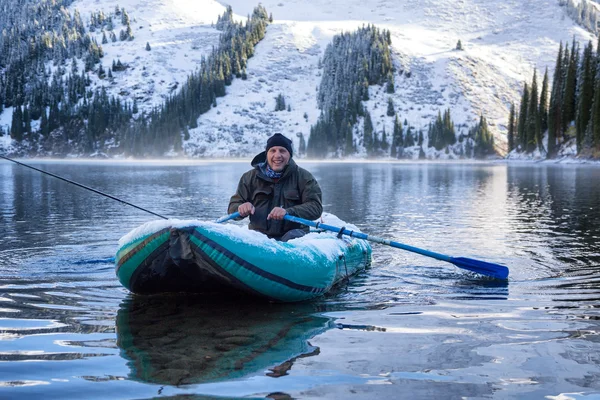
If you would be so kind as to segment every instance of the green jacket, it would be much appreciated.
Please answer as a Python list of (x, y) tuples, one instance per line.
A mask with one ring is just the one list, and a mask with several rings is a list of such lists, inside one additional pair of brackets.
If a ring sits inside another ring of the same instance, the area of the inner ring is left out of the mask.
[(261, 169), (266, 164), (266, 152), (261, 152), (251, 162), (253, 169), (243, 174), (240, 179), (236, 193), (231, 197), (228, 209), (229, 214), (236, 212), (241, 204), (249, 201), (255, 208), (255, 213), (250, 216), (249, 229), (259, 231), (271, 237), (280, 237), (290, 230), (295, 229), (301, 229), (308, 231), (308, 227), (287, 221), (267, 220), (267, 216), (274, 207), (281, 206), (290, 215), (310, 220), (317, 220), (322, 215), (322, 193), (319, 185), (311, 173), (300, 167), (291, 158), (282, 176), (277, 182), (265, 175)]

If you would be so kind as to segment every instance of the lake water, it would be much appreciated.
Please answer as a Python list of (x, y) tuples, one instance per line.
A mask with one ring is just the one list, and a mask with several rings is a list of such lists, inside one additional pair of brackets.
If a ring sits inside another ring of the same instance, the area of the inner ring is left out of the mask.
[[(300, 304), (238, 303), (199, 296), (132, 296), (117, 281), (112, 260), (118, 239), (132, 229), (157, 217), (68, 183), (9, 162), (0, 163), (0, 398), (114, 398), (262, 398), (347, 399), (399, 398), (422, 399), (440, 398), (599, 399), (600, 391), (600, 167), (582, 165), (430, 164), (388, 163), (313, 163), (298, 161), (318, 178), (324, 193), (324, 209), (372, 234), (448, 255), (474, 258), (510, 266), (508, 282), (483, 278), (446, 263), (382, 245), (374, 245), (372, 267), (319, 300)], [(213, 220), (224, 215), (240, 175), (249, 168), (248, 162), (194, 162), (184, 163), (30, 162), (33, 166), (64, 177), (171, 218)]]

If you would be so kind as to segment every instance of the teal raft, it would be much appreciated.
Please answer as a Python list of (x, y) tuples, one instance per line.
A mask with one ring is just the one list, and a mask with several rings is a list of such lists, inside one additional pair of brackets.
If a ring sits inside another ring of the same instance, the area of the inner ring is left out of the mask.
[[(285, 243), (270, 239), (262, 234), (234, 224), (221, 224), (203, 221), (166, 220), (150, 222), (135, 229), (120, 240), (115, 260), (117, 276), (122, 285), (132, 292), (140, 294), (152, 294), (170, 292), (189, 292), (209, 294), (225, 294), (233, 292), (242, 292), (281, 302), (294, 302), (307, 300), (323, 295), (338, 283), (371, 264), (371, 248), (367, 240), (345, 237), (338, 238), (336, 234), (327, 232), (312, 232), (303, 237)], [(340, 222), (333, 215), (326, 221)]]

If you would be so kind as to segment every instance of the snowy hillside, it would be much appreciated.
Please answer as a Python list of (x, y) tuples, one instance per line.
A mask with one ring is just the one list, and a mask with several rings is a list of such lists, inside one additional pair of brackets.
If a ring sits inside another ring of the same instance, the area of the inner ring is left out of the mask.
[[(558, 0), (448, 0), (444, 1), (424, 0), (333, 0), (326, 2), (311, 0), (268, 0), (260, 2), (275, 19), (267, 28), (267, 34), (248, 63), (248, 80), (235, 79), (224, 97), (217, 99), (218, 106), (200, 117), (198, 127), (190, 131), (191, 139), (183, 143), (187, 155), (209, 157), (250, 156), (261, 150), (267, 137), (276, 132), (283, 132), (298, 143), (297, 133), (307, 138), (320, 113), (316, 104), (316, 90), (320, 82), (319, 61), (334, 35), (371, 23), (391, 31), (395, 73), (396, 92), (391, 95), (401, 120), (424, 131), (440, 110), (450, 109), (458, 134), (465, 133), (484, 114), (500, 147), (504, 147), (508, 112), (511, 102), (519, 102), (523, 81), (530, 81), (535, 67), (540, 77), (547, 66), (552, 73), (559, 43), (574, 40), (584, 43), (595, 38), (571, 20)], [(197, 68), (200, 58), (217, 45), (219, 32), (211, 26), (230, 4), (237, 20), (244, 21), (259, 2), (232, 0), (225, 3), (211, 0), (77, 0), (70, 6), (71, 12), (77, 8), (86, 22), (91, 13), (103, 10), (107, 15), (117, 7), (125, 9), (131, 18), (134, 40), (110, 42), (102, 45), (104, 51), (103, 66), (108, 69), (116, 59), (129, 66), (126, 70), (115, 74), (114, 83), (93, 76), (94, 84), (106, 86), (110, 93), (131, 100), (136, 98), (140, 109), (146, 111), (160, 104), (179, 89), (189, 73)], [(376, 131), (392, 131), (393, 119), (386, 116), (388, 94), (381, 87), (371, 87), (371, 99), (368, 104)], [(292, 110), (275, 112), (275, 97), (281, 93)], [(0, 117), (0, 123), (8, 127), (12, 110), (8, 107)], [(231, 133), (243, 132), (243, 141), (235, 144)], [(102, 32), (95, 34), (98, 43), (102, 42)], [(459, 39), (464, 50), (455, 50)]]

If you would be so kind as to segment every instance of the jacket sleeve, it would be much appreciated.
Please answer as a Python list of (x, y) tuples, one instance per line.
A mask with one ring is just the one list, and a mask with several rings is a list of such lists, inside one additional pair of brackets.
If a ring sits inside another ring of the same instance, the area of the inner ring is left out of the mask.
[(316, 179), (309, 173), (305, 171), (304, 179), (301, 179), (299, 187), (300, 190), (301, 204), (286, 209), (286, 212), (291, 215), (310, 220), (315, 220), (321, 217), (323, 211), (322, 204), (322, 193), (319, 185)]
[(238, 211), (238, 207), (243, 203), (251, 201), (251, 194), (247, 184), (246, 173), (240, 179), (236, 192), (230, 199), (228, 207), (228, 214), (230, 214)]

